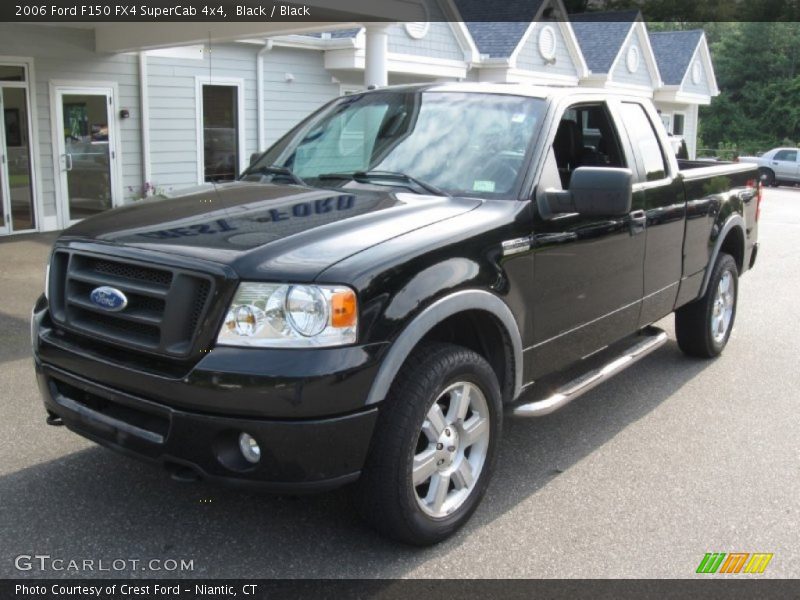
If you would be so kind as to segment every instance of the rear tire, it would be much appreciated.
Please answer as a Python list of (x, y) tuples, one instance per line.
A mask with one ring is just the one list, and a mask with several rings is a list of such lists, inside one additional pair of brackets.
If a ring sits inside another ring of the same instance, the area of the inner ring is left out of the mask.
[(727, 344), (735, 319), (738, 297), (738, 270), (734, 258), (726, 253), (720, 253), (715, 262), (705, 295), (701, 298), (678, 309), (675, 314), (675, 326), (678, 345), (686, 355), (704, 358), (712, 358), (718, 356)]
[(437, 343), (421, 347), (412, 354), (400, 371), (381, 407), (367, 463), (355, 488), (357, 505), (363, 518), (379, 532), (398, 541), (421, 546), (435, 544), (449, 537), (469, 519), (485, 493), (493, 468), (502, 426), (502, 405), (500, 388), (495, 373), (483, 357), (472, 351), (456, 345)]
[(760, 168), (759, 173), (760, 179), (764, 187), (777, 187), (777, 182), (775, 177), (775, 173), (770, 169), (766, 168)]

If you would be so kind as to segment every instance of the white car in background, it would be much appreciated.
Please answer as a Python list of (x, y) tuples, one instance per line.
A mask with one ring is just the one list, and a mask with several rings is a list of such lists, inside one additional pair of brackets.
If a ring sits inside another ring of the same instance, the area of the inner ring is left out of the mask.
[(739, 157), (739, 162), (753, 163), (758, 165), (761, 180), (765, 186), (776, 186), (782, 183), (800, 183), (800, 148), (774, 148), (757, 157)]

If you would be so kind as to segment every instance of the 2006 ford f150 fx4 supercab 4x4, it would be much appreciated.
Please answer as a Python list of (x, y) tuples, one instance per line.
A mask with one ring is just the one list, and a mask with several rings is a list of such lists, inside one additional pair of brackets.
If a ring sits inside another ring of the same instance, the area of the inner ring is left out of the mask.
[(550, 413), (663, 344), (667, 335), (650, 324), (675, 311), (677, 343), (686, 354), (714, 358), (726, 345), (734, 322), (739, 276), (756, 261), (760, 190), (754, 165), (678, 162), (650, 102), (602, 90), (471, 84), (437, 84), (385, 88), (336, 99), (314, 113), (253, 161), (239, 179), (167, 199), (142, 201), (89, 218), (66, 230), (55, 243), (49, 265), (47, 291), (33, 308), (32, 331), (36, 369), (49, 420), (110, 448), (165, 465), (179, 478), (193, 476), (290, 492), (329, 489), (355, 481), (356, 500), (367, 521), (386, 534), (413, 544), (430, 544), (445, 538), (468, 519), (486, 490), (498, 450), (503, 414), (528, 417)]

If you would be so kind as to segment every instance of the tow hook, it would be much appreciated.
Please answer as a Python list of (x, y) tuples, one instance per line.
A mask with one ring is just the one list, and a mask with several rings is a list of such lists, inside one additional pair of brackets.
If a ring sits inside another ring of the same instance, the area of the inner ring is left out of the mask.
[(46, 418), (46, 423), (51, 426), (63, 426), (64, 423), (61, 417), (54, 413), (48, 411), (48, 414)]

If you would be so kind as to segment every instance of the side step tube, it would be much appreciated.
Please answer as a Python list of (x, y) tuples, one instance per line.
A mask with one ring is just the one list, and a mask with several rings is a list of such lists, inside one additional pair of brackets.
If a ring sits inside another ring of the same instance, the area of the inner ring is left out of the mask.
[(665, 343), (668, 338), (667, 333), (662, 330), (652, 327), (645, 330), (645, 338), (631, 347), (621, 355), (603, 366), (586, 373), (559, 388), (554, 394), (547, 398), (519, 405), (513, 409), (513, 417), (537, 417), (549, 414), (563, 407), (578, 397), (632, 365), (652, 352)]

